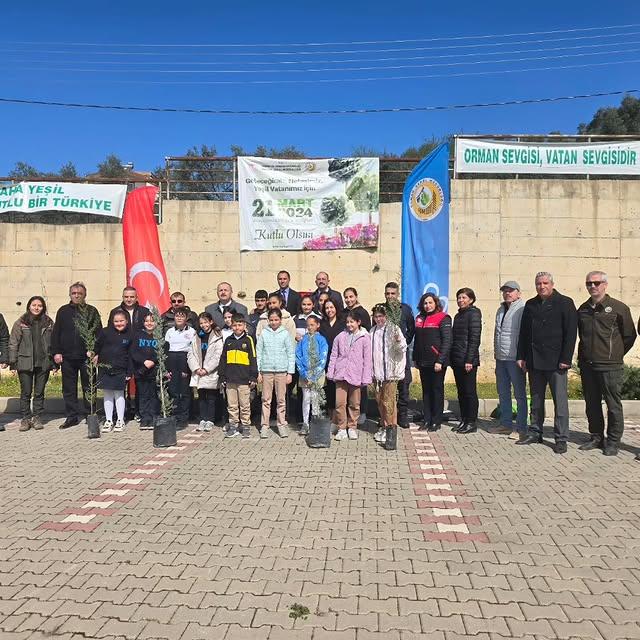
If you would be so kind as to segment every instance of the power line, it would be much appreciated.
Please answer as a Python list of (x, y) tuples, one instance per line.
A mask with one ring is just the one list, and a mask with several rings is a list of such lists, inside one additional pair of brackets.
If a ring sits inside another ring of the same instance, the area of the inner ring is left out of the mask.
[[(556, 51), (569, 51), (609, 47), (614, 46), (640, 44), (640, 40), (623, 42), (554, 47), (508, 51), (472, 53), (456, 53), (422, 56), (406, 56), (400, 57), (394, 56), (383, 58), (368, 58), (333, 60), (315, 60), (314, 62), (320, 64), (336, 64), (370, 62), (381, 62), (440, 59), (447, 58), (471, 58), (481, 56), (516, 55), (526, 53), (544, 53)], [(178, 65), (219, 66), (229, 64), (229, 62), (192, 60), (179, 62), (173, 61), (138, 61), (84, 60), (78, 62), (82, 64), (115, 65), (130, 65), (134, 64), (151, 65)], [(276, 60), (274, 61), (247, 61), (242, 64), (249, 66), (290, 65), (308, 64), (309, 60)], [(23, 59), (9, 61), (13, 64), (46, 63), (51, 60)], [(592, 53), (589, 55), (599, 55), (618, 52), (614, 51), (601, 51)], [(500, 61), (486, 60), (487, 63)], [(36, 53), (48, 53), (43, 50)], [(67, 61), (55, 61), (63, 64)], [(626, 48), (625, 51), (634, 51)], [(12, 53), (25, 53), (12, 51)], [(65, 54), (72, 52), (60, 52)]]
[(156, 107), (141, 107), (129, 105), (113, 105), (65, 102), (0, 97), (0, 103), (4, 103), (69, 108), (166, 113), (178, 113), (220, 115), (272, 115), (276, 116), (311, 115), (375, 114), (386, 113), (420, 112), (456, 110), (549, 103), (582, 99), (617, 96), (638, 93), (640, 89), (628, 89), (615, 91), (573, 95), (479, 103), (404, 107), (345, 109), (315, 110), (295, 110), (289, 111), (202, 109), (188, 108)]
[[(254, 57), (299, 55), (304, 56), (329, 55), (373, 53), (381, 53), (465, 49), (470, 49), (503, 46), (523, 45), (584, 40), (625, 37), (631, 35), (638, 35), (639, 31), (614, 34), (610, 33), (597, 35), (574, 36), (562, 38), (550, 38), (534, 40), (448, 45), (443, 45), (427, 47), (415, 47), (375, 49), (351, 49), (336, 51), (298, 51), (278, 52), (268, 51), (246, 52), (222, 52), (218, 51), (209, 53), (205, 52), (185, 52), (185, 55), (245, 56)], [(81, 51), (82, 55), (106, 55), (173, 56), (180, 52), (169, 53), (136, 51), (126, 52), (96, 51)], [(42, 44), (55, 44), (65, 46), (79, 46), (83, 43), (4, 43), (8, 44), (22, 44), (32, 46)], [(71, 53), (75, 55), (74, 51), (60, 51), (42, 50), (41, 53)], [(12, 52), (31, 53), (33, 50), (20, 50), (10, 49), (3, 52)], [(120, 47), (137, 46), (128, 44), (116, 45), (103, 45)], [(103, 46), (99, 43), (84, 43), (93, 46)], [(152, 47), (161, 45), (143, 45)], [(192, 45), (195, 47), (207, 45)]]
[(368, 82), (380, 82), (404, 80), (471, 77), (508, 74), (518, 74), (532, 72), (565, 70), (591, 68), (625, 64), (632, 64), (639, 63), (640, 59), (625, 60), (595, 63), (534, 67), (519, 69), (507, 69), (451, 73), (406, 75), (382, 77), (326, 78), (279, 80), (147, 80), (143, 79), (129, 80), (100, 80), (101, 84), (169, 85), (263, 85), (302, 84), (326, 84)]
[(540, 60), (555, 60), (579, 57), (637, 53), (640, 49), (632, 48), (601, 52), (588, 52), (550, 56), (530, 56), (508, 59), (453, 62), (428, 63), (413, 65), (400, 65), (322, 68), (288, 69), (155, 69), (134, 69), (128, 68), (116, 69), (74, 67), (58, 68), (46, 66), (46, 61), (31, 61), (29, 62), (44, 65), (37, 68), (25, 67), (11, 67), (20, 71), (75, 72), (108, 73), (136, 73), (159, 74), (253, 74), (294, 73), (311, 73), (381, 71), (408, 69), (417, 69), (437, 67), (451, 67), (486, 64), (511, 64), (521, 62)]
[(464, 36), (448, 36), (433, 38), (386, 40), (331, 42), (283, 43), (205, 43), (201, 44), (189, 43), (154, 43), (150, 44), (140, 43), (104, 43), (82, 42), (65, 43), (48, 41), (19, 41), (9, 42), (9, 44), (32, 45), (96, 46), (108, 46), (157, 47), (168, 48), (179, 47), (191, 48), (195, 47), (224, 48), (286, 47), (297, 46), (317, 47), (324, 46), (335, 46), (390, 44), (396, 44), (426, 42), (451, 41), (513, 37), (567, 33), (573, 33), (639, 27), (640, 23), (633, 23), (629, 24), (589, 27), (544, 31), (522, 32), (502, 34), (487, 34)]

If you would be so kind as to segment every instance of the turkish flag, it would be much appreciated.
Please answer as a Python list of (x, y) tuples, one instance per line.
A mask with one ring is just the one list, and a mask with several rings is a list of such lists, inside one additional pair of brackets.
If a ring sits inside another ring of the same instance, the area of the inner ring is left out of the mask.
[(160, 248), (157, 227), (154, 215), (154, 205), (158, 190), (156, 186), (144, 186), (136, 189), (128, 193), (125, 204), (123, 218), (123, 239), (128, 285), (137, 288), (139, 302), (148, 308), (155, 307), (163, 314), (170, 306), (170, 298), (168, 282)]

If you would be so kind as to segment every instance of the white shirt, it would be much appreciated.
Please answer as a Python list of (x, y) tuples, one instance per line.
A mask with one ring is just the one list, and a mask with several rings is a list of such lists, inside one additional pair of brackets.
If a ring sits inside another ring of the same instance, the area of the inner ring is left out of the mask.
[(191, 344), (196, 334), (196, 330), (188, 326), (183, 329), (179, 330), (174, 327), (171, 328), (166, 332), (165, 339), (169, 344), (169, 352), (187, 352), (190, 350)]

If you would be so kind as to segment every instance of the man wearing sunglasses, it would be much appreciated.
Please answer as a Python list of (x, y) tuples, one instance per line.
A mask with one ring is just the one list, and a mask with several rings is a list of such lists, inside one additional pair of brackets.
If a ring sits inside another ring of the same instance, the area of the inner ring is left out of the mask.
[(162, 315), (163, 325), (165, 333), (170, 328), (175, 326), (174, 314), (177, 309), (184, 309), (187, 313), (187, 325), (197, 330), (199, 329), (198, 315), (189, 308), (186, 304), (186, 299), (183, 293), (179, 292), (175, 292), (170, 295), (171, 308)]
[[(605, 272), (593, 271), (587, 274), (585, 283), (590, 298), (578, 308), (578, 328), (580, 340), (578, 350), (578, 359), (591, 439), (578, 448), (582, 450), (602, 449), (605, 456), (617, 456), (624, 428), (621, 394), (623, 378), (623, 357), (632, 347), (637, 337), (629, 306), (607, 295), (608, 280)], [(605, 424), (602, 408), (603, 398), (607, 407), (607, 432), (605, 441)]]

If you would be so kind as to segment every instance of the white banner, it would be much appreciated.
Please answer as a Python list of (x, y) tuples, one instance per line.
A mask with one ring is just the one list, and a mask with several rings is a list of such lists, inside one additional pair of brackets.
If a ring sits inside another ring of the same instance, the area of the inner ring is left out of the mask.
[(556, 142), (532, 143), (462, 138), (456, 138), (455, 169), (456, 173), (527, 174), (581, 174), (640, 175), (640, 141), (589, 143), (568, 143)]
[(9, 184), (0, 184), (0, 214), (4, 212), (18, 212), (33, 213), (47, 211), (62, 211), (93, 214), (121, 218), (126, 196), (126, 185), (112, 184), (92, 184), (61, 182), (21, 182)]
[(258, 157), (238, 157), (238, 167), (241, 250), (326, 250), (371, 247), (377, 247), (379, 218), (379, 159), (373, 158), (293, 159), (273, 159)]

